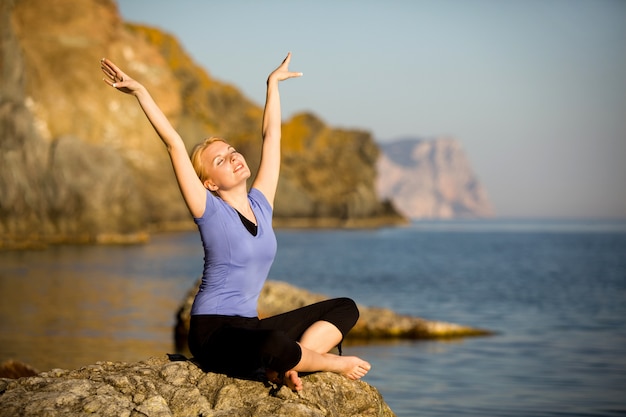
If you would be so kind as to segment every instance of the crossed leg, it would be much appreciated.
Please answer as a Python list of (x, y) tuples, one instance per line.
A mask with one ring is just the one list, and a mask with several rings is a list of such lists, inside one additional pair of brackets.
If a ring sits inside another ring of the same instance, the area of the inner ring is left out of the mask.
[(352, 380), (356, 380), (362, 377), (371, 369), (371, 365), (367, 362), (355, 356), (339, 356), (328, 352), (342, 340), (342, 335), (338, 328), (331, 323), (326, 321), (317, 321), (310, 326), (303, 334), (299, 342), (302, 352), (302, 356), (298, 364), (292, 369), (285, 373), (284, 383), (293, 390), (298, 391), (302, 390), (302, 382), (297, 372), (331, 371), (340, 374)]

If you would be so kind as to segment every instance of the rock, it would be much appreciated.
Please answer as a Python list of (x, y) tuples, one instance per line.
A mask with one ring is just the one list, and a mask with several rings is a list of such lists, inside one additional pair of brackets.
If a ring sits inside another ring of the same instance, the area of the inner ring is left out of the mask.
[(426, 320), (421, 318), (398, 314), (389, 309), (373, 307), (364, 307), (360, 309), (361, 313), (360, 319), (348, 335), (348, 339), (365, 339), (369, 340), (384, 339), (447, 339), (474, 336), (485, 336), (493, 334), (486, 330), (446, 322)]
[(412, 139), (400, 140), (381, 144), (381, 155), (377, 162), (378, 174), (376, 181), (376, 188), (380, 198), (389, 199), (404, 216), (413, 219), (489, 218), (495, 215), (486, 191), (474, 173), (464, 151), (458, 141), (450, 138), (439, 138), (431, 141)]
[[(345, 339), (354, 341), (396, 339), (444, 339), (473, 336), (483, 336), (492, 335), (491, 331), (446, 322), (425, 320), (421, 318), (398, 314), (389, 309), (374, 307), (359, 306), (360, 318)], [(265, 317), (275, 315), (323, 300), (329, 297), (312, 293), (284, 282), (268, 280), (264, 286), (259, 299), (258, 307), (259, 317)], [(200, 282), (188, 292), (177, 313), (175, 332), (175, 339), (177, 348), (182, 351), (186, 349), (192, 303)]]
[(304, 389), (297, 394), (286, 387), (275, 387), (266, 382), (233, 378), (222, 374), (205, 373), (192, 362), (179, 355), (164, 356), (135, 363), (111, 362), (101, 362), (75, 370), (56, 369), (33, 376), (13, 380), (0, 378), (0, 417), (31, 416), (80, 416), (95, 415), (103, 417), (140, 417), (211, 416), (216, 417), (265, 416), (306, 417), (329, 416), (395, 416), (376, 388), (362, 381), (352, 381), (333, 373), (315, 373), (302, 377)]
[(0, 364), (0, 378), (6, 378), (15, 379), (28, 376), (36, 376), (39, 372), (35, 369), (29, 365), (18, 361), (13, 360), (9, 360)]

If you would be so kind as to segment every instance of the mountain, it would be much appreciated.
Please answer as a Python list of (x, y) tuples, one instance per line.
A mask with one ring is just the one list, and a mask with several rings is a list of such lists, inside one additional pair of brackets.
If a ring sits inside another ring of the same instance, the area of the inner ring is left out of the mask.
[(491, 218), (494, 213), (486, 191), (475, 175), (459, 142), (449, 138), (440, 138), (434, 140), (404, 139), (380, 144), (381, 155), (377, 162), (378, 176), (376, 182), (376, 188), (379, 196), (384, 199), (389, 199), (402, 214), (412, 219)]
[[(0, 4), (0, 222), (0, 249), (58, 242), (130, 241), (145, 239), (149, 231), (193, 226), (177, 186), (166, 151), (134, 99), (111, 89), (102, 82), (99, 61), (105, 55), (145, 84), (190, 148), (207, 136), (222, 136), (243, 152), (254, 173), (258, 166), (262, 109), (247, 98), (235, 87), (217, 80), (194, 62), (174, 37), (157, 29), (123, 22), (114, 0), (3, 0)], [(304, 113), (284, 122), (282, 174), (275, 205), (276, 225), (319, 226), (356, 226), (394, 224), (404, 220), (390, 205), (380, 200), (375, 190), (376, 171), (379, 149), (369, 132), (332, 128), (313, 114)]]

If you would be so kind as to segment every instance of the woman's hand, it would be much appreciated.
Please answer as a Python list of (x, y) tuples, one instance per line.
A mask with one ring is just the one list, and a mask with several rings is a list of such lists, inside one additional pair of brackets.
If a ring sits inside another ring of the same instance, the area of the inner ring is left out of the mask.
[(128, 94), (133, 94), (143, 86), (141, 84), (133, 79), (121, 70), (112, 62), (106, 58), (102, 58), (101, 63), (101, 69), (105, 75), (104, 82), (116, 89)]
[(302, 72), (295, 72), (289, 71), (288, 67), (290, 62), (291, 56), (290, 51), (287, 56), (283, 61), (280, 66), (271, 73), (268, 78), (268, 83), (272, 81), (282, 81), (291, 78), (295, 77), (299, 77), (303, 75)]

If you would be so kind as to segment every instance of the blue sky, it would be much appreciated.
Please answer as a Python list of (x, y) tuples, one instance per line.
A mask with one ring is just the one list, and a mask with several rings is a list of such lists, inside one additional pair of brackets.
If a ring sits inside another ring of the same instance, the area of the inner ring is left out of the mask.
[(485, 185), (499, 217), (626, 218), (626, 16), (626, 0), (452, 0), (380, 1), (358, 0), (277, 1), (210, 1), (118, 0), (118, 6), (124, 20), (156, 26), (176, 36), (189, 54), (215, 78), (234, 85), (255, 102), (263, 104), (266, 78), (290, 50), (293, 54), (291, 69), (304, 72), (304, 77), (281, 84), (284, 119), (303, 111), (314, 113), (332, 127), (355, 128), (370, 131), (378, 142), (407, 137), (430, 139), (442, 136), (453, 137), (461, 142), (479, 179)]

